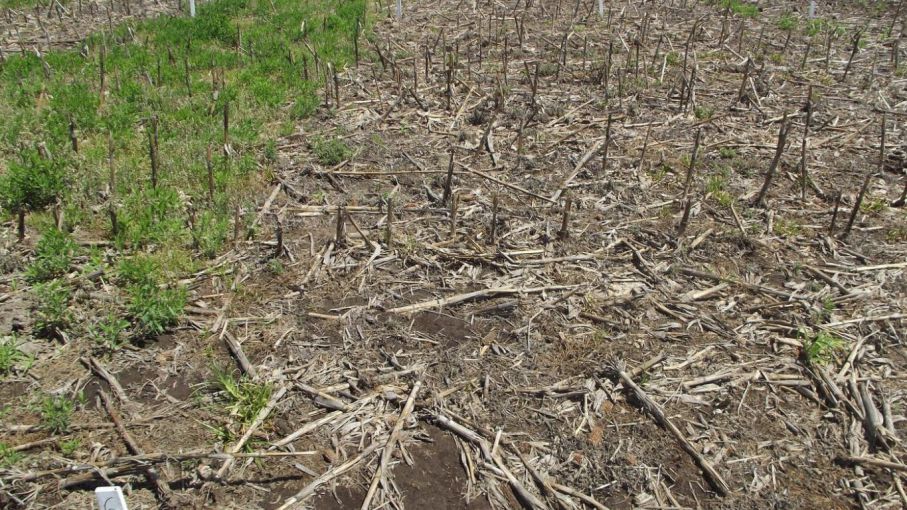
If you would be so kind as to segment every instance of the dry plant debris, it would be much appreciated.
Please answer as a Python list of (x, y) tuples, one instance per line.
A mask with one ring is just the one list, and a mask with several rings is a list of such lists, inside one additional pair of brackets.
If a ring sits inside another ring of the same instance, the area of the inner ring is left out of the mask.
[[(904, 446), (907, 216), (904, 208), (907, 92), (904, 2), (825, 2), (816, 19), (807, 19), (804, 2), (442, 1), (405, 2), (399, 19), (392, 1), (372, 3), (373, 32), (359, 41), (364, 58), (325, 81), (322, 110), (278, 146), (281, 166), (256, 216), (257, 238), (238, 244), (188, 281), (192, 291), (183, 326), (150, 346), (68, 364), (66, 349), (2, 388), (4, 399), (34, 387), (84, 389), (96, 411), (82, 411), (62, 430), (92, 447), (90, 454), (72, 460), (56, 452), (40, 423), (4, 421), (3, 441), (43, 459), (44, 470), (3, 469), (2, 502), (23, 507), (73, 506), (86, 499), (83, 489), (104, 479), (126, 484), (150, 506), (188, 504), (221, 508), (764, 508), (768, 507), (901, 508), (907, 505)], [(220, 391), (211, 391), (212, 365), (236, 367), (219, 373)]]

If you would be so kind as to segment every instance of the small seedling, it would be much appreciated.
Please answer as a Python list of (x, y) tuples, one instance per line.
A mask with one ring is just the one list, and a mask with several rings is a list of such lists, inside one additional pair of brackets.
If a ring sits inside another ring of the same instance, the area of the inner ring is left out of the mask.
[(312, 143), (312, 149), (317, 159), (322, 165), (333, 166), (338, 164), (348, 159), (351, 155), (352, 151), (342, 139), (338, 138), (325, 139), (319, 138)]
[(215, 369), (215, 374), (214, 386), (221, 391), (226, 408), (232, 416), (236, 417), (243, 426), (249, 426), (269, 402), (273, 389), (270, 384), (254, 382), (243, 377), (238, 377), (233, 373), (223, 369)]
[(844, 340), (822, 330), (805, 346), (804, 351), (806, 358), (810, 363), (823, 364), (827, 364), (834, 360), (835, 355), (844, 348), (845, 344)]
[(20, 350), (18, 343), (15, 337), (5, 337), (0, 340), (0, 375), (8, 375), (16, 370), (27, 371), (33, 362), (33, 358)]
[(887, 202), (883, 199), (871, 199), (869, 200), (864, 200), (860, 206), (860, 210), (865, 213), (873, 214), (877, 214), (885, 210), (888, 206)]
[(89, 329), (89, 334), (97, 344), (110, 351), (115, 351), (121, 347), (125, 341), (125, 337), (124, 333), (129, 326), (129, 322), (121, 318), (114, 314), (109, 314), (107, 318), (96, 323)]
[(792, 14), (785, 14), (779, 19), (777, 24), (778, 28), (784, 31), (790, 31), (796, 28), (798, 24), (798, 19)]
[(14, 465), (24, 457), (20, 452), (14, 450), (11, 446), (4, 442), (0, 442), (0, 468), (8, 468)]
[(711, 119), (714, 113), (714, 109), (710, 107), (706, 106), (696, 106), (694, 109), (694, 114), (697, 120), (706, 120)]
[(270, 273), (274, 275), (281, 275), (285, 270), (283, 263), (278, 259), (274, 258), (274, 259), (269, 260), (267, 264), (267, 268)]
[(719, 150), (719, 156), (724, 159), (732, 159), (737, 157), (737, 153), (736, 150), (730, 147), (721, 147)]
[(61, 452), (65, 456), (70, 457), (78, 450), (81, 445), (81, 441), (77, 438), (72, 438), (74, 439), (64, 440), (59, 442), (59, 447)]
[(48, 396), (43, 400), (41, 408), (42, 424), (42, 428), (53, 434), (60, 434), (68, 431), (71, 423), (71, 419), (74, 408), (74, 403), (69, 399), (63, 396)]

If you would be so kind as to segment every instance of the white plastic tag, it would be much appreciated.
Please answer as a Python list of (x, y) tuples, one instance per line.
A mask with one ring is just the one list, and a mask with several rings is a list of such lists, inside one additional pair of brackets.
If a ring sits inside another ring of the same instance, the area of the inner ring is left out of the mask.
[(98, 504), (99, 510), (128, 510), (125, 498), (124, 497), (121, 488), (117, 486), (111, 486), (109, 487), (100, 487), (96, 488), (95, 492)]

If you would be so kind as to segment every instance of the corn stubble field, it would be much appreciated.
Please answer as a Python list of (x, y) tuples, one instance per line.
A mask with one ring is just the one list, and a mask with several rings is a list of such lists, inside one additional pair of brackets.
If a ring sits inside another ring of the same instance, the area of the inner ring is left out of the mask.
[(901, 508), (907, 505), (905, 446), (907, 259), (907, 42), (904, 1), (819, 2), (812, 18), (804, 1), (407, 1), (399, 18), (389, 0), (221, 0), (200, 4), (194, 19), (176, 2), (0, 0), (0, 200), (5, 222), (0, 237), (0, 505), (6, 508), (89, 508), (95, 486), (123, 485), (131, 508)]

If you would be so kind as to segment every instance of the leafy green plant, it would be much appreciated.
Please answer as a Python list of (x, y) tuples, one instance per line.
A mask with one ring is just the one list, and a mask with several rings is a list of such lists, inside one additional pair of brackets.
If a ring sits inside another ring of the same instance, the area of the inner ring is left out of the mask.
[(118, 269), (118, 277), (126, 284), (135, 284), (139, 285), (152, 284), (156, 284), (162, 276), (158, 264), (153, 257), (143, 254), (138, 254), (134, 256), (122, 259), (119, 264)]
[(834, 360), (835, 355), (843, 349), (846, 344), (844, 340), (829, 333), (824, 331), (820, 331), (806, 344), (803, 352), (806, 358), (810, 363), (827, 364)]
[(214, 370), (214, 385), (222, 394), (226, 408), (232, 416), (236, 417), (245, 427), (251, 424), (262, 410), (266, 407), (271, 397), (273, 387), (267, 383), (254, 382), (244, 377), (238, 377), (232, 372), (219, 368)]
[(127, 307), (128, 314), (135, 321), (139, 333), (145, 335), (159, 335), (175, 324), (185, 305), (186, 297), (185, 289), (168, 287), (164, 285), (162, 272), (158, 263), (153, 257), (141, 254), (122, 260), (119, 266), (118, 275), (126, 286), (129, 301)]
[(34, 359), (20, 350), (16, 337), (5, 337), (0, 340), (0, 375), (8, 375), (18, 368), (24, 371), (27, 371)]
[(708, 177), (706, 185), (706, 191), (720, 204), (725, 207), (729, 207), (733, 200), (730, 194), (725, 190), (726, 182), (726, 177), (723, 175), (712, 175)]
[(743, 1), (744, 0), (722, 0), (720, 4), (722, 8), (729, 8), (734, 13), (742, 17), (751, 18), (758, 16), (759, 12), (759, 8), (757, 4)]
[(801, 224), (794, 220), (790, 220), (782, 218), (778, 218), (774, 224), (774, 230), (779, 234), (786, 237), (793, 237), (802, 233), (803, 228)]
[(62, 194), (65, 188), (65, 165), (62, 159), (51, 159), (43, 157), (35, 150), (28, 150), (23, 152), (21, 161), (11, 161), (7, 170), (0, 178), (0, 206), (9, 212), (18, 215), (18, 231), (20, 240), (24, 237), (25, 215), (30, 212), (41, 210), (55, 202)]
[(52, 227), (42, 237), (37, 244), (35, 250), (35, 258), (26, 271), (26, 277), (33, 282), (46, 281), (64, 275), (69, 269), (77, 246), (68, 234)]
[(284, 273), (285, 269), (284, 265), (280, 260), (275, 258), (268, 261), (267, 268), (270, 273), (274, 275), (280, 275)]
[(124, 333), (129, 326), (129, 322), (111, 313), (103, 320), (97, 322), (89, 328), (89, 335), (96, 343), (109, 350), (114, 351), (120, 348), (123, 344), (125, 340)]
[(872, 214), (876, 214), (885, 210), (888, 206), (887, 200), (882, 199), (867, 199), (862, 202), (860, 206), (860, 210), (866, 213)]
[(36, 331), (40, 334), (46, 336), (54, 336), (59, 334), (68, 324), (70, 320), (70, 314), (68, 308), (71, 293), (69, 287), (59, 280), (52, 281), (39, 284), (34, 286), (33, 290), (37, 303), (35, 322)]
[(320, 163), (324, 165), (331, 166), (336, 165), (344, 161), (350, 157), (352, 153), (351, 149), (347, 145), (342, 139), (338, 138), (325, 139), (321, 138), (316, 138), (312, 145), (313, 152)]
[(145, 190), (129, 197), (123, 210), (120, 219), (121, 226), (118, 240), (122, 243), (128, 243), (135, 247), (140, 247), (177, 241), (184, 232), (184, 221), (181, 202), (178, 194), (174, 190), (159, 187)]
[(694, 109), (694, 114), (697, 119), (702, 120), (710, 119), (714, 113), (714, 109), (710, 107), (706, 106), (696, 106)]
[(68, 457), (73, 455), (77, 451), (81, 445), (80, 439), (76, 438), (72, 438), (72, 439), (60, 441), (58, 445), (62, 454)]
[(824, 32), (836, 38), (840, 37), (846, 34), (846, 28), (835, 21), (823, 18), (814, 18), (806, 22), (806, 34), (811, 37), (812, 37)]
[(907, 228), (898, 226), (890, 229), (886, 232), (886, 241), (893, 243), (898, 242), (907, 241)]
[(186, 291), (182, 288), (163, 288), (154, 284), (133, 284), (128, 289), (129, 298), (128, 309), (129, 314), (136, 322), (140, 332), (147, 335), (160, 335), (176, 323), (186, 303)]
[(719, 150), (719, 156), (724, 159), (732, 159), (737, 157), (737, 153), (735, 149), (731, 147), (720, 147)]
[(194, 226), (192, 234), (196, 247), (205, 258), (213, 258), (221, 248), (227, 239), (230, 225), (229, 217), (225, 215), (218, 215), (212, 211), (204, 211), (198, 218)]
[(4, 442), (0, 442), (0, 468), (8, 468), (13, 466), (23, 458), (23, 454), (15, 450), (11, 446)]
[(74, 410), (74, 402), (63, 396), (46, 396), (42, 402), (41, 409), (42, 428), (54, 434), (59, 434), (68, 431), (71, 423), (72, 414)]
[(784, 31), (790, 31), (796, 28), (798, 24), (798, 20), (793, 14), (789, 13), (780, 17), (777, 23), (778, 28)]

